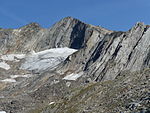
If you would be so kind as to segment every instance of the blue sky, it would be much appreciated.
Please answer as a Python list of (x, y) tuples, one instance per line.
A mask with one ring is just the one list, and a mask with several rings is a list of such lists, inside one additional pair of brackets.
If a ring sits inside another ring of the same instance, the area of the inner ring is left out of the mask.
[(87, 23), (104, 27), (108, 29), (115, 30), (121, 30), (125, 31), (131, 28), (135, 23), (140, 21), (145, 23), (146, 24), (150, 24), (150, 0), (0, 0), (0, 27), (5, 28), (17, 28), (27, 24), (31, 22), (36, 22), (40, 24), (43, 27), (47, 28), (64, 17), (71, 16)]

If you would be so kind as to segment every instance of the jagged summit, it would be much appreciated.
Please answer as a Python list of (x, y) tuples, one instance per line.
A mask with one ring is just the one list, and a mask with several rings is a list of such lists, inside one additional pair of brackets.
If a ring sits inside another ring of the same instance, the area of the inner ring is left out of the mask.
[[(55, 24), (61, 24), (62, 23), (63, 25), (63, 21), (64, 22), (70, 21), (78, 23), (79, 22), (85, 24), (94, 28), (99, 29), (110, 32), (114, 32), (112, 30), (109, 30), (101, 26), (97, 26), (86, 23), (78, 19), (71, 16), (66, 16), (68, 17), (64, 17), (64, 18), (57, 22), (53, 25), (51, 27), (55, 26)], [(25, 28), (29, 28), (30, 26), (31, 29), (38, 28), (42, 28), (40, 24), (36, 22), (32, 22), (19, 28), (17, 29)], [(150, 25), (145, 25), (144, 22), (138, 22), (131, 28), (134, 28), (138, 26), (144, 25), (148, 27), (150, 27)], [(3, 28), (0, 28), (0, 30), (3, 30)], [(116, 31), (115, 32), (119, 32), (117, 31)]]

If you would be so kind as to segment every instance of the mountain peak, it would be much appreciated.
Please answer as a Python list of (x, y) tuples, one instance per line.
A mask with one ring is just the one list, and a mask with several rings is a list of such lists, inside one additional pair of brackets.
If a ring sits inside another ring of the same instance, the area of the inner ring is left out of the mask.
[(0, 101), (0, 110), (13, 113), (33, 113), (37, 112), (48, 113), (69, 113), (74, 112), (78, 113), (85, 112), (93, 112), (97, 113), (102, 112), (106, 113), (121, 112), (134, 112), (141, 113), (143, 109), (149, 109), (149, 92), (150, 68), (150, 31), (149, 26), (139, 22), (130, 30), (126, 32), (114, 31), (108, 30), (102, 27), (87, 24), (77, 19), (70, 17), (66, 17), (61, 20), (48, 29), (43, 29), (38, 23), (31, 23), (18, 29), (4, 30), (0, 30)]

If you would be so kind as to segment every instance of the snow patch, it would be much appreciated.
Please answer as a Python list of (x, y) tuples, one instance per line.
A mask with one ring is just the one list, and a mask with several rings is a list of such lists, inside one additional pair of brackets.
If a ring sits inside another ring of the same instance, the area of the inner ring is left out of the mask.
[(14, 79), (6, 78), (8, 79), (0, 80), (0, 82), (10, 83), (13, 83), (17, 81)]
[(63, 79), (66, 80), (76, 80), (83, 75), (83, 72), (81, 72), (77, 74), (73, 73), (64, 77)]
[(19, 61), (21, 59), (25, 58), (25, 54), (9, 54), (7, 55), (2, 55), (0, 59), (4, 60), (5, 61)]
[(25, 78), (29, 78), (33, 76), (30, 74), (26, 74), (24, 75), (11, 75), (10, 77), (13, 79), (20, 77)]
[(9, 70), (10, 68), (10, 67), (7, 63), (3, 62), (0, 62), (0, 68), (2, 68), (6, 70)]
[(0, 113), (7, 113), (4, 111), (0, 111)]
[(20, 68), (21, 69), (30, 70), (31, 72), (31, 70), (35, 72), (40, 72), (49, 68), (50, 69), (56, 68), (58, 64), (59, 64), (67, 58), (68, 56), (77, 51), (78, 50), (72, 49), (66, 47), (64, 48), (55, 48), (47, 50), (42, 51), (37, 53), (31, 54), (27, 56), (26, 55), (26, 59), (25, 63), (22, 64)]
[(51, 105), (55, 103), (56, 102), (50, 102), (49, 105)]

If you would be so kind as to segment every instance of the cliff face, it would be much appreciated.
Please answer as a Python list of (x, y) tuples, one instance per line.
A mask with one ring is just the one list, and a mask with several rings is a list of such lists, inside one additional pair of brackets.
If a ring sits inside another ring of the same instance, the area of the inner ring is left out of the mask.
[(132, 29), (126, 32), (109, 32), (105, 34), (103, 34), (100, 32), (93, 29), (92, 33), (89, 37), (87, 41), (85, 42), (85, 46), (77, 52), (71, 56), (72, 60), (67, 62), (66, 62), (65, 66), (66, 65), (70, 68), (77, 70), (84, 71), (86, 76), (95, 81), (107, 80), (111, 80), (113, 79), (123, 71), (132, 71), (130, 72), (138, 71), (144, 68), (149, 68), (150, 64), (149, 58), (150, 48), (150, 31), (149, 26), (147, 26), (142, 23), (137, 23)]
[[(145, 77), (149, 76), (148, 72), (143, 70), (149, 70), (150, 66), (150, 26), (142, 23), (138, 23), (127, 32), (115, 31), (108, 30), (104, 28), (87, 24), (71, 17), (68, 17), (61, 20), (48, 29), (43, 28), (36, 23), (32, 23), (17, 29), (0, 29), (0, 91), (1, 89), (0, 97), (0, 109), (10, 112), (28, 112), (40, 106), (40, 112), (43, 108), (45, 113), (50, 110), (42, 107), (47, 106), (52, 101), (58, 100), (60, 104), (60, 100), (66, 96), (74, 94), (71, 90), (81, 86), (83, 88), (94, 82), (106, 83), (103, 81), (113, 81), (110, 83), (108, 82), (108, 86), (116, 81), (115, 79), (121, 76), (123, 78), (118, 80), (116, 85), (120, 90), (121, 80), (126, 81), (126, 77), (122, 76), (125, 75), (133, 81), (133, 85), (139, 86), (140, 83), (134, 83), (134, 79), (141, 80), (136, 77), (142, 75)], [(145, 87), (146, 92), (143, 98), (146, 98), (149, 91), (148, 86), (149, 77), (146, 82)], [(61, 112), (56, 110), (63, 106), (55, 106), (52, 112)], [(116, 109), (119, 105), (114, 107), (113, 107), (112, 111)], [(126, 87), (130, 87), (128, 81)], [(88, 90), (88, 92), (94, 93), (94, 91)], [(134, 72), (138, 76), (133, 76)], [(83, 108), (77, 112), (82, 112)], [(119, 95), (118, 92), (113, 94)], [(124, 107), (121, 111), (125, 111)], [(106, 92), (105, 95), (111, 92)], [(142, 105), (146, 108), (148, 106)], [(73, 98), (72, 96), (67, 99)], [(145, 81), (143, 77), (142, 81)], [(85, 96), (84, 92), (82, 96)], [(135, 98), (139, 98), (137, 95)], [(88, 100), (84, 100), (88, 103)], [(75, 101), (73, 102), (77, 103), (79, 102)], [(67, 109), (69, 113), (69, 109)]]

